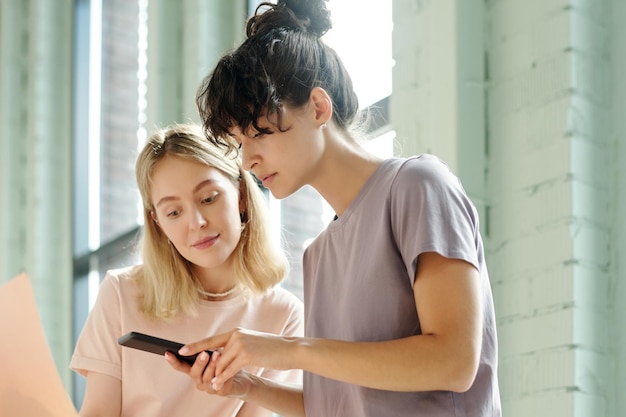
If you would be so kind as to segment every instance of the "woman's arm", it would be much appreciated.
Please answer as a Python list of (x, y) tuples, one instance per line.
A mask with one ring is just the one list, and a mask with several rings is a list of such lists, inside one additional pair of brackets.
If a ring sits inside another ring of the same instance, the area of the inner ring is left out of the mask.
[[(244, 398), (246, 402), (244, 406), (251, 404), (270, 410), (284, 417), (305, 417), (305, 414), (301, 387), (290, 386), (254, 375), (249, 375), (253, 382), (250, 390)], [(243, 417), (239, 414), (238, 417)]]
[[(477, 373), (482, 343), (482, 284), (478, 271), (470, 264), (464, 261), (449, 259), (435, 253), (424, 253), (419, 257), (414, 290), (415, 298), (422, 334), (401, 339), (382, 342), (367, 342), (359, 343), (320, 339), (305, 339), (281, 354), (293, 359), (290, 365), (330, 378), (373, 388), (397, 391), (417, 391), (444, 390), (462, 392), (470, 388)], [(216, 382), (221, 382), (221, 373), (227, 364), (218, 364), (217, 371), (220, 376)], [(233, 363), (242, 356), (238, 354)]]
[(86, 388), (82, 406), (79, 413), (79, 417), (121, 417), (121, 380), (108, 375), (95, 372), (89, 372), (86, 381)]
[(240, 371), (218, 387), (213, 385), (212, 381), (215, 375), (215, 368), (220, 356), (219, 352), (214, 352), (210, 359), (208, 355), (204, 353), (200, 354), (192, 367), (180, 361), (171, 353), (166, 353), (166, 359), (174, 369), (188, 374), (195, 383), (197, 388), (210, 394), (214, 394), (243, 400), (245, 403), (237, 417), (253, 415), (258, 416), (252, 412), (258, 407), (270, 410), (284, 417), (305, 417), (301, 386), (276, 382), (244, 371)]
[(291, 338), (238, 329), (188, 345), (182, 354), (191, 354), (202, 350), (223, 347), (223, 351), (216, 363), (215, 371), (216, 379), (211, 377), (214, 387), (218, 388), (245, 366), (252, 365), (274, 369), (301, 369), (329, 378), (373, 388), (398, 391), (414, 391), (445, 390), (462, 392), (470, 388), (477, 372), (482, 342), (482, 284), (478, 271), (470, 264), (464, 261), (446, 258), (436, 253), (425, 253), (419, 256), (414, 290), (417, 309), (422, 331), (421, 335), (381, 342), (348, 342), (336, 340), (303, 338)]

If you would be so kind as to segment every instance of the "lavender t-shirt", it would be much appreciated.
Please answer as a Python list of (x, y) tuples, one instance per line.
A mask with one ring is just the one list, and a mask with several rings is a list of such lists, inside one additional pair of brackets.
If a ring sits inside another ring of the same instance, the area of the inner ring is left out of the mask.
[(441, 160), (431, 155), (423, 155), (412, 158), (393, 158), (383, 161), (346, 211), (326, 228), (304, 252), (305, 336), (353, 341), (381, 341), (421, 334), (414, 296), (413, 287), (418, 254), (435, 251), (445, 257), (465, 260), (479, 269), (483, 285), (484, 310), (483, 341), (478, 374), (471, 388), (465, 394), (447, 391), (395, 392), (366, 388), (325, 378), (305, 371), (304, 378), (304, 398), (307, 417), (377, 417), (414, 416), (497, 417), (501, 415), (497, 376), (497, 344), (493, 303), (476, 210), (464, 191), (458, 179)]

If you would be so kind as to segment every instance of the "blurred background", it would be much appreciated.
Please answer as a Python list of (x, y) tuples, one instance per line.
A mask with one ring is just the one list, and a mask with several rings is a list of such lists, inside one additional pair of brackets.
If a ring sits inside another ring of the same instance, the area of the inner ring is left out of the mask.
[[(626, 86), (626, 1), (610, 0), (329, 0), (334, 26), (324, 39), (339, 52), (351, 73), (363, 107), (371, 110), (367, 148), (381, 156), (433, 153), (444, 159), (460, 178), (479, 211), (496, 306), (500, 349), (500, 386), (505, 417), (550, 416), (626, 416), (626, 311), (621, 303), (626, 299), (626, 164)], [(76, 406), (80, 405), (85, 381), (68, 370), (70, 355), (106, 269), (139, 262), (134, 246), (142, 227), (134, 175), (134, 158), (150, 130), (175, 122), (198, 121), (194, 98), (196, 89), (220, 56), (243, 41), (245, 22), (259, 1), (243, 0), (0, 0), (0, 284), (25, 271), (31, 278), (44, 331), (60, 375)], [(313, 190), (306, 187), (285, 200), (267, 199), (292, 261), (292, 271), (283, 285), (302, 297), (301, 254), (306, 245), (334, 215)]]

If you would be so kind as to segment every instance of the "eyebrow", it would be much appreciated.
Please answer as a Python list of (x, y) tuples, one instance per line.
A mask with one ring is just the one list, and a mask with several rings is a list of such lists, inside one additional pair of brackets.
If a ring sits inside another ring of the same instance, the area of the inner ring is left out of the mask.
[[(217, 182), (216, 180), (212, 179), (206, 179), (197, 184), (192, 191), (192, 193), (195, 193), (207, 185)], [(162, 197), (155, 205), (155, 208), (157, 208), (163, 203), (170, 201), (174, 201), (179, 199), (179, 197), (175, 196), (164, 196), (166, 197)]]

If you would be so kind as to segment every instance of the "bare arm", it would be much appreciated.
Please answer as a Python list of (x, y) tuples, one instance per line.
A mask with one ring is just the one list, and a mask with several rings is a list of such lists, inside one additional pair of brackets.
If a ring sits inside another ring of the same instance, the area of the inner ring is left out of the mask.
[(121, 417), (121, 381), (111, 376), (95, 372), (90, 372), (87, 377), (86, 388), (82, 406), (79, 413), (80, 417)]
[(250, 376), (254, 383), (245, 398), (246, 404), (254, 403), (258, 406), (268, 409), (284, 417), (305, 417), (305, 414), (301, 387), (291, 386), (285, 384), (281, 384), (264, 378), (252, 375)]
[(276, 369), (302, 369), (330, 378), (368, 387), (398, 391), (419, 391), (436, 390), (465, 391), (471, 386), (477, 371), (482, 340), (482, 294), (479, 273), (473, 266), (464, 261), (445, 258), (435, 253), (423, 253), (419, 258), (414, 290), (416, 303), (422, 330), (421, 335), (383, 342), (347, 342), (335, 340), (303, 338), (288, 338), (238, 329), (228, 334), (216, 336), (187, 346), (189, 350), (185, 354), (224, 345), (224, 350), (216, 364), (214, 386), (218, 388), (247, 364)]
[[(174, 355), (166, 353), (166, 359), (173, 368), (188, 375), (196, 384), (197, 389), (216, 395), (240, 399), (246, 402), (238, 414), (238, 417), (253, 416), (258, 416), (259, 408), (270, 410), (284, 417), (305, 417), (301, 386), (277, 382), (239, 370), (233, 377), (218, 387), (211, 383), (215, 375), (216, 364), (219, 360), (220, 353), (214, 352), (209, 361), (208, 355), (201, 353), (192, 367), (176, 359)], [(269, 410), (268, 416), (272, 414)]]
[(316, 339), (303, 340), (295, 349), (293, 365), (326, 377), (374, 388), (398, 391), (412, 391), (445, 390), (461, 392), (469, 389), (475, 377), (479, 361), (482, 338), (482, 296), (480, 279), (477, 269), (464, 261), (448, 259), (434, 253), (426, 253), (420, 256), (414, 288), (415, 298), (422, 331), (422, 335), (384, 342), (358, 343)]

